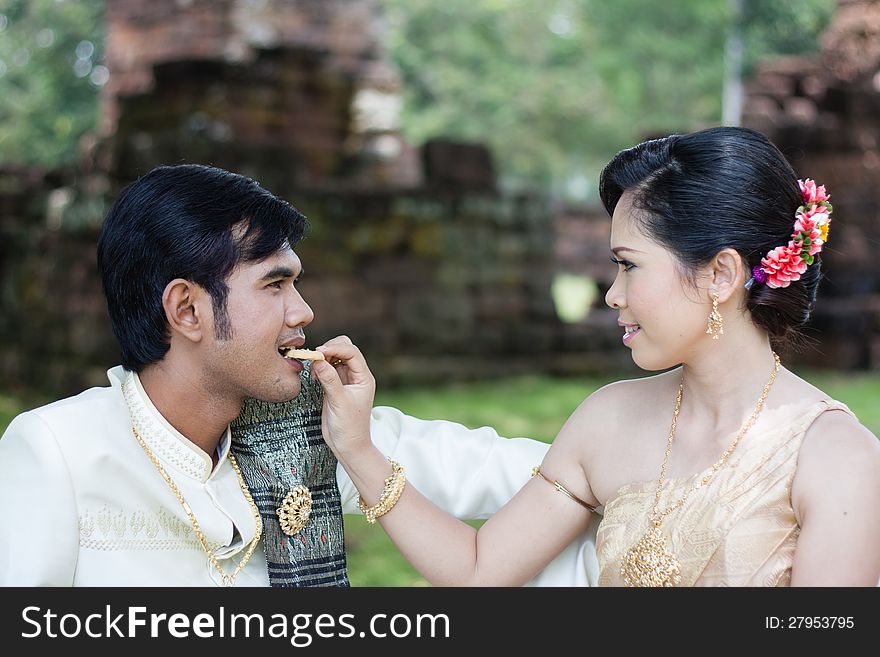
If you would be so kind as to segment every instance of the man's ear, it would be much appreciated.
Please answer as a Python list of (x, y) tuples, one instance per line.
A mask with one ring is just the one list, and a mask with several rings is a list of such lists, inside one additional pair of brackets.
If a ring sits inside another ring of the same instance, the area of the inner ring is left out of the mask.
[(162, 301), (165, 314), (170, 327), (175, 332), (194, 342), (200, 342), (209, 320), (206, 314), (206, 299), (208, 295), (202, 288), (187, 280), (178, 278), (170, 281), (163, 292)]
[(710, 287), (719, 297), (719, 302), (724, 303), (736, 292), (741, 289), (745, 281), (745, 266), (742, 258), (738, 252), (731, 248), (725, 248), (718, 253), (710, 264)]

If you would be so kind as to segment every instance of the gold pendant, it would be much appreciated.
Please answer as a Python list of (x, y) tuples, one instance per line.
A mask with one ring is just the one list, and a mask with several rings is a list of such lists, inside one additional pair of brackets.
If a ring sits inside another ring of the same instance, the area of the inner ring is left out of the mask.
[(676, 557), (668, 551), (665, 540), (658, 525), (653, 526), (636, 545), (627, 551), (620, 572), (626, 586), (633, 587), (674, 587), (679, 585), (681, 581), (680, 566)]
[(305, 485), (297, 485), (288, 492), (281, 505), (276, 511), (279, 518), (281, 529), (288, 536), (292, 536), (302, 529), (308, 522), (312, 508), (312, 500), (311, 493)]

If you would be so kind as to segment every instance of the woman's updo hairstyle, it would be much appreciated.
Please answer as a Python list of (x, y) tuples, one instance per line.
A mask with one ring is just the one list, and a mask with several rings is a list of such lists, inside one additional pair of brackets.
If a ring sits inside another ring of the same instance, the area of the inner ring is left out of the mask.
[[(611, 216), (624, 191), (632, 191), (634, 214), (643, 232), (673, 253), (692, 282), (697, 268), (708, 263), (724, 248), (733, 248), (743, 257), (749, 272), (773, 248), (788, 244), (793, 229), (796, 211), (803, 202), (796, 174), (779, 150), (762, 134), (746, 128), (721, 127), (647, 141), (618, 153), (602, 171), (599, 190), (605, 208)], [(799, 337), (799, 329), (808, 321), (820, 277), (819, 258), (798, 280), (783, 288), (772, 288), (756, 283), (746, 293), (746, 306), (754, 323), (768, 333), (774, 345), (779, 346)]]

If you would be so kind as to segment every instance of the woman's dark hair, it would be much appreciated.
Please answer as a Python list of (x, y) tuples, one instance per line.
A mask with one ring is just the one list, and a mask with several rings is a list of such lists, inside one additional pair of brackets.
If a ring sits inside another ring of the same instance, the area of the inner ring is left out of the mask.
[[(611, 215), (625, 190), (632, 193), (634, 214), (643, 232), (673, 253), (691, 281), (696, 268), (706, 264), (723, 249), (732, 248), (740, 254), (750, 270), (773, 248), (788, 244), (793, 228), (796, 210), (803, 203), (795, 172), (778, 149), (763, 134), (744, 128), (721, 127), (647, 141), (618, 153), (604, 169), (600, 177), (600, 196), (607, 211)], [(798, 330), (809, 318), (821, 275), (818, 259), (799, 280), (784, 288), (775, 289), (757, 283), (746, 293), (745, 302), (754, 324), (767, 331), (775, 346), (800, 338)]]
[(187, 164), (158, 167), (127, 187), (112, 206), (103, 225), (99, 240), (97, 257), (113, 331), (120, 345), (122, 366), (138, 373), (146, 366), (162, 359), (170, 347), (169, 329), (162, 304), (162, 296), (167, 283), (176, 278), (189, 280), (205, 289), (211, 295), (218, 339), (232, 337), (226, 307), (228, 292), (226, 281), (237, 263), (261, 261), (289, 244), (291, 248), (302, 238), (307, 225), (307, 219), (288, 203), (276, 197), (249, 178), (213, 167)]

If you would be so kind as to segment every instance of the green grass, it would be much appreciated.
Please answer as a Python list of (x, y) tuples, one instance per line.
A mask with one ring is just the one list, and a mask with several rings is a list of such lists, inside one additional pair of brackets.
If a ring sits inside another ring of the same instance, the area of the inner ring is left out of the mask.
[(864, 373), (853, 373), (838, 371), (799, 371), (798, 374), (833, 398), (848, 405), (863, 424), (877, 436), (880, 437), (880, 372)]
[[(612, 381), (616, 377), (555, 379), (535, 375), (497, 381), (378, 391), (376, 404), (393, 406), (415, 417), (458, 421), (470, 427), (492, 426), (502, 435), (531, 437), (548, 442), (552, 440), (566, 419), (582, 400), (598, 387)], [(352, 586), (423, 586), (427, 583), (410, 567), (378, 525), (369, 526), (361, 516), (346, 516), (345, 523), (349, 570)], [(798, 373), (831, 396), (845, 403), (875, 435), (880, 436), (880, 373), (855, 373), (828, 371), (807, 371)], [(33, 405), (0, 393), (0, 433), (16, 414)]]
[(567, 418), (584, 399), (596, 389), (616, 379), (616, 377), (555, 379), (535, 375), (491, 381), (405, 389), (377, 392), (376, 405), (390, 405), (416, 417), (427, 419), (445, 419), (454, 420), (470, 427), (490, 426), (506, 437), (525, 436), (548, 442), (552, 441)]
[(4, 431), (13, 418), (19, 413), (26, 408), (25, 404), (17, 399), (9, 396), (0, 395), (0, 434)]

